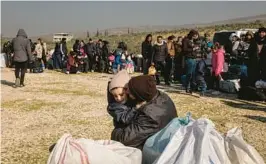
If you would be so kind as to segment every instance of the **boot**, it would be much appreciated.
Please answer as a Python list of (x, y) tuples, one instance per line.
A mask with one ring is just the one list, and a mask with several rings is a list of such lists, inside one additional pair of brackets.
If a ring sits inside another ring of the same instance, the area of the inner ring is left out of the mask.
[(20, 86), (20, 78), (16, 78), (15, 83), (13, 86), (15, 88), (16, 88)]

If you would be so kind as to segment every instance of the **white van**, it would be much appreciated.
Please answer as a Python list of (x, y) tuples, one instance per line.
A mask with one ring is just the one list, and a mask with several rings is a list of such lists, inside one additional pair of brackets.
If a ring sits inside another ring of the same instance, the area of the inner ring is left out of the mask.
[(68, 33), (55, 33), (53, 36), (53, 42), (59, 42), (64, 38), (66, 38), (66, 41), (71, 41), (73, 39), (73, 35)]

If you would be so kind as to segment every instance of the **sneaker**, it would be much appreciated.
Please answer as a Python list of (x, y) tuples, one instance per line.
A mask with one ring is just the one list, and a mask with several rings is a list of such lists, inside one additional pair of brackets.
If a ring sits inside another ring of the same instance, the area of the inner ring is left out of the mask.
[(94, 72), (94, 70), (91, 70), (91, 72)]
[(78, 71), (77, 70), (77, 74), (80, 74), (82, 72)]
[(15, 83), (13, 86), (15, 88), (16, 88), (20, 86), (20, 78), (16, 78)]
[(25, 87), (25, 85), (24, 84), (20, 84), (20, 87)]
[(69, 74), (69, 71), (66, 71), (66, 74)]
[(190, 89), (186, 89), (186, 93), (192, 94), (192, 90)]

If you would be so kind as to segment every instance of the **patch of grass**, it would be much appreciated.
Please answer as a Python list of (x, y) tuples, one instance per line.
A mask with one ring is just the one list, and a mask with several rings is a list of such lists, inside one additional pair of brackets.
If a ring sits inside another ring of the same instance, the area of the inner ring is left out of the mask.
[(25, 111), (36, 111), (41, 110), (41, 108), (49, 106), (50, 107), (60, 105), (60, 103), (53, 102), (49, 102), (42, 100), (36, 100), (36, 99), (28, 101), (29, 100), (21, 100), (21, 99), (19, 100), (8, 101), (3, 103), (2, 104), (2, 108), (11, 109), (15, 109)]
[(49, 155), (49, 147), (58, 140), (60, 136), (50, 136), (48, 137), (42, 137), (32, 142), (23, 141), (16, 145), (13, 145), (3, 150), (2, 148), (2, 155), (1, 153), (2, 159), (2, 163), (22, 164), (42, 164), (47, 162)]
[(91, 123), (90, 121), (86, 120), (79, 120), (71, 119), (67, 119), (64, 121), (68, 124), (79, 125), (87, 125)]
[(104, 96), (95, 92), (82, 90), (72, 90), (56, 89), (42, 89), (39, 91), (51, 94), (65, 94), (78, 95), (82, 96), (84, 95), (86, 96), (97, 97)]

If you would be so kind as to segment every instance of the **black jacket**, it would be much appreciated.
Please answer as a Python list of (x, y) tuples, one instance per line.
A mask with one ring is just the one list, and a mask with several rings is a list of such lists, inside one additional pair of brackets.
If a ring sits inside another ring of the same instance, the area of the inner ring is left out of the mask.
[(144, 59), (150, 59), (151, 61), (152, 56), (152, 52), (153, 48), (152, 50), (152, 44), (150, 42), (144, 41), (142, 44), (142, 55)]
[(107, 61), (108, 60), (109, 50), (109, 49), (108, 45), (103, 45), (102, 50), (102, 60)]
[(14, 52), (14, 61), (17, 62), (24, 62), (33, 60), (32, 56), (30, 40), (27, 38), (27, 34), (25, 33), (24, 29), (19, 29), (18, 34), (17, 32), (17, 37), (12, 40), (12, 48)]
[(79, 43), (75, 43), (73, 46), (73, 51), (77, 53), (78, 53), (78, 56), (80, 52), (80, 48), (81, 48)]
[(129, 105), (127, 104), (113, 103), (110, 103), (107, 109), (109, 114), (113, 117), (113, 121), (115, 128), (120, 128), (124, 127), (132, 122), (135, 115), (136, 115), (136, 111), (134, 107), (127, 106)]
[(153, 47), (153, 51), (152, 60), (157, 62), (161, 62), (165, 61), (165, 60), (168, 55), (168, 50), (167, 45), (168, 44), (164, 43), (160, 45), (159, 44), (155, 44)]
[(86, 44), (85, 53), (89, 56), (93, 56), (95, 53), (95, 44), (93, 43), (88, 43)]
[(151, 101), (144, 105), (136, 111), (136, 114), (133, 120), (130, 124), (123, 128), (115, 128), (112, 133), (111, 138), (113, 140), (123, 143), (124, 145), (133, 147), (138, 148), (142, 150), (143, 146), (148, 138), (156, 133), (165, 127), (173, 118), (177, 117), (177, 114), (175, 106), (172, 100), (164, 93), (158, 91), (158, 93), (155, 98)]
[(193, 42), (188, 39), (189, 38), (184, 38), (182, 42), (182, 53), (186, 58), (190, 58), (194, 59), (196, 58), (196, 54), (193, 50)]
[(265, 38), (264, 42), (259, 43), (263, 45), (263, 46), (261, 51), (259, 55), (258, 50), (258, 41), (257, 41), (254, 39), (250, 44), (249, 48), (247, 51), (248, 57), (249, 55), (248, 66), (248, 70), (249, 84), (252, 86), (254, 86), (256, 81), (261, 79), (266, 80), (266, 43), (266, 39)]
[(203, 59), (199, 61), (196, 66), (196, 73), (195, 71), (196, 75), (196, 79), (197, 81), (201, 81), (204, 80), (204, 77), (207, 70), (207, 66), (205, 61)]

